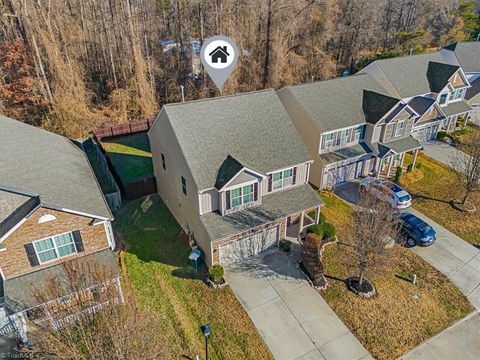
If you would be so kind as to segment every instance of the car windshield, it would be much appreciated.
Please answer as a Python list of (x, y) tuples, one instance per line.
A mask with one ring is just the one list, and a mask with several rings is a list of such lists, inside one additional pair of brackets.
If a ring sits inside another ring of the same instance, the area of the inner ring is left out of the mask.
[(425, 223), (419, 225), (420, 230), (424, 233), (426, 233), (432, 230), (433, 230), (432, 227)]
[(405, 202), (410, 200), (410, 196), (408, 195), (402, 195), (404, 196), (400, 196), (399, 199), (400, 202)]

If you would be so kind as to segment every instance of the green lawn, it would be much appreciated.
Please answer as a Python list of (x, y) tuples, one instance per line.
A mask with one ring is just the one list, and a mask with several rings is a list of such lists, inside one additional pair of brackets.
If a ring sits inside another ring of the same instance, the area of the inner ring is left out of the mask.
[(147, 134), (143, 132), (141, 133), (118, 137), (108, 140), (102, 141), (102, 145), (107, 152), (112, 163), (122, 180), (126, 184), (131, 183), (153, 175), (153, 167), (149, 142)]
[[(425, 155), (420, 153), (417, 162), (421, 166), (411, 173), (404, 174), (400, 179), (400, 183), (405, 189), (411, 193), (414, 199), (413, 204), (414, 207), (432, 219), (471, 244), (480, 244), (480, 212), (474, 213), (461, 212), (450, 205), (451, 200), (457, 201), (462, 198), (463, 191), (454, 172), (447, 166)], [(468, 199), (480, 210), (480, 193), (475, 193)], [(411, 160), (409, 156), (404, 164), (408, 164)]]
[[(320, 192), (325, 204), (322, 210), (328, 220), (337, 226), (339, 243), (325, 247), (323, 254), (323, 262), (329, 285), (321, 294), (330, 306), (359, 340), (376, 359), (396, 359), (404, 353), (473, 311), (473, 307), (457, 288), (443, 275), (414, 253), (402, 247), (395, 247), (391, 255), (396, 259), (393, 266), (367, 276), (375, 285), (378, 293), (375, 297), (367, 300), (362, 299), (348, 290), (343, 280), (355, 274), (354, 257), (351, 247), (341, 244), (347, 239), (352, 211), (351, 207), (330, 192)], [(417, 286), (403, 279), (413, 273), (417, 274)], [(420, 296), (419, 300), (413, 299), (414, 293)]]
[(155, 195), (127, 203), (116, 216), (115, 229), (126, 244), (126, 250), (123, 254), (124, 273), (133, 291), (138, 303), (142, 308), (152, 312), (152, 319), (158, 319), (159, 335), (167, 344), (165, 359), (183, 359), (182, 354), (191, 358), (198, 353), (203, 357), (204, 347), (204, 340), (199, 329), (200, 324), (210, 322), (214, 331), (209, 342), (211, 359), (272, 359), (272, 356), (246, 313), (228, 286), (219, 290), (209, 289), (200, 279), (204, 278), (204, 273), (198, 273), (190, 266), (187, 258), (190, 251), (185, 238), (180, 233), (180, 227), (159, 197)]

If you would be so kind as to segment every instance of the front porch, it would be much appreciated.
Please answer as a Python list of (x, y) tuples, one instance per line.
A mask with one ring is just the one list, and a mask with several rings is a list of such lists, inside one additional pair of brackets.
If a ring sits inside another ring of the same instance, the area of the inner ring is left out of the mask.
[(301, 241), (306, 235), (306, 229), (310, 226), (319, 223), (320, 217), (321, 207), (319, 206), (315, 208), (302, 211), (300, 214), (296, 214), (288, 217), (287, 218), (286, 238), (292, 241)]
[(393, 179), (399, 167), (406, 171), (406, 167), (404, 167), (405, 158), (408, 153), (411, 153), (413, 157), (412, 168), (414, 168), (416, 164), (418, 153), (420, 149), (416, 149), (409, 152), (404, 152), (400, 154), (396, 154), (380, 159), (379, 170), (377, 174), (377, 178), (386, 179)]

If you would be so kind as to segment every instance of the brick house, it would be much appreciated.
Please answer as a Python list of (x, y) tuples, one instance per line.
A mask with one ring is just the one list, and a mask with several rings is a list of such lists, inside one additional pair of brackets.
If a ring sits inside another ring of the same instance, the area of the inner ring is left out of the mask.
[[(36, 296), (38, 290), (46, 286), (51, 279), (62, 280), (65, 276), (65, 264), (87, 264), (89, 268), (99, 265), (112, 276), (107, 282), (114, 284), (121, 299), (118, 267), (113, 251), (115, 245), (111, 224), (113, 218), (84, 152), (79, 144), (66, 138), (0, 115), (0, 296), (3, 316), (0, 316), (0, 333), (8, 315), (15, 315), (14, 320), (23, 317), (29, 318), (29, 312), (42, 306)], [(87, 274), (82, 274), (86, 279), (84, 292), (91, 292), (106, 284), (99, 284)], [(73, 296), (68, 288), (60, 288), (59, 293), (64, 304)]]
[(289, 236), (297, 238), (303, 235), (307, 226), (317, 222), (322, 203), (318, 195), (308, 183), (311, 160), (303, 143), (273, 89), (176, 104), (164, 105), (148, 134), (151, 146), (154, 170), (159, 194), (185, 232), (191, 236), (202, 251), (206, 264), (227, 264), (258, 253), (277, 244), (279, 240)]

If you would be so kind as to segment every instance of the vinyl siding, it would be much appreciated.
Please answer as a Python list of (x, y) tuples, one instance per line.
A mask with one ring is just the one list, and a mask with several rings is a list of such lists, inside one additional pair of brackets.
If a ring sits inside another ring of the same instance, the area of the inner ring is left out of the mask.
[(405, 125), (404, 132), (395, 137), (399, 138), (410, 134), (413, 126), (414, 119), (412, 116), (410, 119), (410, 114), (404, 110), (392, 121), (384, 126), (384, 132), (382, 138), (382, 142), (387, 142), (395, 138), (394, 129), (396, 124), (401, 121), (405, 121)]
[(200, 214), (205, 214), (210, 212), (219, 210), (219, 193), (216, 189), (212, 189), (210, 190), (205, 192), (201, 194), (199, 194), (200, 208)]

